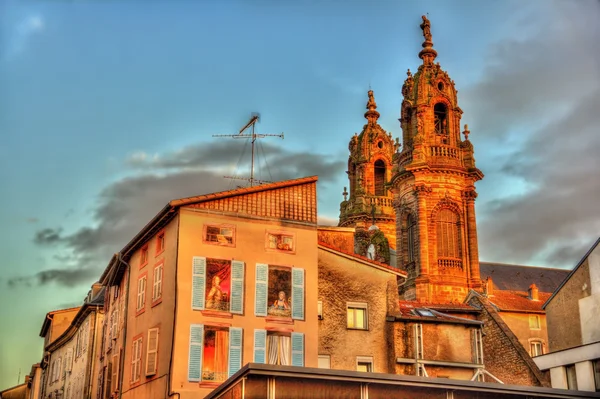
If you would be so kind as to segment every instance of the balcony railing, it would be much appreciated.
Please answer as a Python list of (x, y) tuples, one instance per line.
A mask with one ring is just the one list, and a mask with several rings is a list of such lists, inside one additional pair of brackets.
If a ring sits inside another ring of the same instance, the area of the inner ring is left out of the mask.
[(453, 258), (439, 258), (438, 261), (438, 266), (440, 269), (453, 270), (462, 270), (463, 268), (462, 261), (461, 259)]
[(383, 207), (392, 207), (393, 205), (393, 199), (386, 197), (370, 196), (365, 198), (368, 205), (373, 205)]
[(202, 373), (202, 381), (213, 382), (220, 382), (225, 381), (228, 377), (228, 373), (226, 372), (218, 372), (210, 370), (204, 370), (203, 368)]

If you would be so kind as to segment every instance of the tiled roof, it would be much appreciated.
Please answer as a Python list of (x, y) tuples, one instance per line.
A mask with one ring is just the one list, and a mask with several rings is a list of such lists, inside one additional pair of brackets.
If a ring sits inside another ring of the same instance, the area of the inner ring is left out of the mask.
[(500, 310), (503, 311), (539, 312), (543, 312), (542, 306), (551, 295), (551, 293), (545, 292), (538, 292), (538, 301), (534, 301), (528, 298), (528, 292), (524, 291), (494, 290), (493, 295), (489, 296), (488, 300)]
[[(395, 320), (414, 320), (432, 322), (439, 322), (457, 324), (474, 324), (481, 325), (481, 321), (460, 317), (449, 315), (439, 311), (440, 306), (446, 307), (446, 311), (479, 311), (467, 304), (446, 304), (442, 305), (436, 304), (432, 304), (426, 305), (420, 302), (408, 301), (399, 301), (400, 307), (400, 314), (395, 316)], [(429, 314), (423, 313), (423, 310), (428, 311)]]
[(405, 271), (392, 267), (389, 265), (373, 260), (361, 255), (342, 250), (331, 245), (323, 242), (318, 242), (318, 245), (327, 249), (339, 252), (347, 256), (352, 257), (363, 262), (368, 263), (377, 267), (383, 269), (387, 270), (403, 277), (407, 277), (407, 273)]
[(423, 307), (436, 310), (443, 311), (455, 311), (459, 312), (464, 311), (478, 311), (477, 309), (465, 303), (444, 303), (442, 304), (432, 303), (411, 301), (401, 300), (400, 299), (399, 304), (400, 308), (410, 309)]
[(178, 199), (170, 201), (170, 206), (181, 206), (201, 202), (219, 199), (264, 191), (292, 186), (307, 183), (315, 182), (318, 180), (318, 176), (312, 176), (296, 179), (288, 180), (266, 184), (259, 185), (251, 187), (242, 188), (214, 193)]
[(515, 265), (504, 264), (485, 262), (480, 262), (480, 274), (482, 281), (491, 276), (495, 289), (521, 291), (527, 291), (531, 284), (535, 283), (540, 292), (554, 292), (557, 288), (570, 272), (569, 270), (551, 268)]

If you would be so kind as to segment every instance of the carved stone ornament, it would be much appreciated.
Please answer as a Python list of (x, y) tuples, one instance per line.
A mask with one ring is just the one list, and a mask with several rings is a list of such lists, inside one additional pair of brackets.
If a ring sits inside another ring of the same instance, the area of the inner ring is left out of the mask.
[(418, 195), (427, 195), (431, 193), (432, 192), (432, 188), (430, 186), (423, 184), (418, 184), (414, 186), (414, 192)]
[(462, 198), (468, 201), (470, 200), (473, 201), (477, 198), (478, 195), (474, 188), (470, 188), (462, 192)]

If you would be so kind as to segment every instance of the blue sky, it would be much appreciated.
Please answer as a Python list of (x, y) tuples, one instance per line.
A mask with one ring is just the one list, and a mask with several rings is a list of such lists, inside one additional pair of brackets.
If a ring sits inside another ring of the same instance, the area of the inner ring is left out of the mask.
[(598, 213), (600, 154), (600, 69), (599, 28), (600, 2), (590, 0), (572, 1), (350, 1), (144, 1), (4, 1), (0, 5), (0, 173), (3, 189), (0, 201), (0, 247), (5, 259), (0, 266), (0, 389), (16, 384), (19, 367), (25, 372), (42, 357), (42, 340), (38, 336), (46, 311), (79, 304), (110, 259), (169, 199), (233, 188), (223, 175), (244, 174), (250, 158), (246, 148), (244, 163), (236, 169), (244, 147), (242, 141), (212, 138), (212, 134), (235, 134), (255, 110), (262, 113), (258, 133), (285, 133), (285, 139), (271, 138), (262, 140), (268, 166), (259, 166), (259, 177), (269, 180), (319, 174), (319, 214), (324, 223), (336, 220), (346, 180), (345, 167), (349, 137), (362, 129), (369, 84), (375, 92), (382, 127), (396, 136), (401, 136), (398, 120), (406, 68), (416, 71), (421, 41), (420, 16), (429, 12), (437, 60), (456, 82), (463, 119), (470, 127), (478, 165), (487, 176), (479, 184), (477, 205), (481, 260), (571, 268), (600, 232), (600, 217)]

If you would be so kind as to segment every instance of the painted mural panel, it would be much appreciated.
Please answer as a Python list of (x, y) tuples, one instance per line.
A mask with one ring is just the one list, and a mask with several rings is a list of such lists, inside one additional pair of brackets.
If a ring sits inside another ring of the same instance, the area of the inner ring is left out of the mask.
[(291, 317), (291, 303), (292, 277), (291, 268), (282, 266), (269, 265), (268, 278), (268, 301), (269, 305), (267, 313), (269, 316), (284, 317)]
[(205, 304), (205, 309), (210, 310), (225, 311), (229, 311), (229, 307), (231, 295), (230, 291), (231, 283), (231, 261), (222, 259), (206, 258), (206, 280), (209, 284), (206, 291)]

